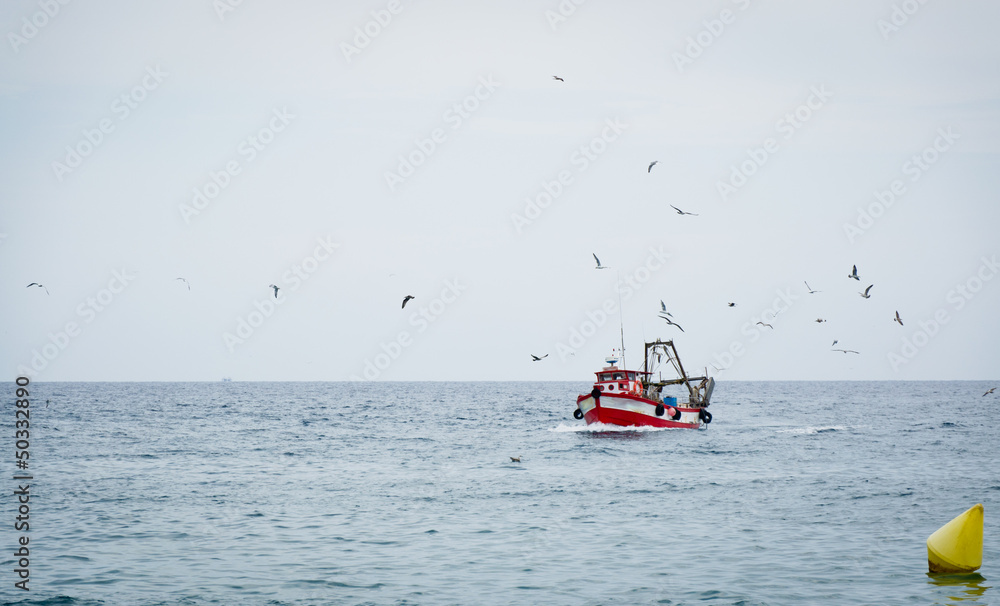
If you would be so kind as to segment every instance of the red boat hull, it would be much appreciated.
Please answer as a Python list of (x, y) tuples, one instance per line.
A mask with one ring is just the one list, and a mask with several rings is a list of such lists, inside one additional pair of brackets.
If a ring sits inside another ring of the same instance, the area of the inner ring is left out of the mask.
[(681, 414), (678, 420), (671, 419), (672, 407), (664, 407), (664, 414), (658, 417), (655, 413), (658, 402), (635, 395), (623, 394), (603, 394), (596, 400), (591, 394), (578, 396), (577, 404), (587, 424), (600, 423), (622, 426), (648, 426), (662, 428), (677, 428), (698, 429), (704, 424), (700, 415), (702, 408), (675, 407)]

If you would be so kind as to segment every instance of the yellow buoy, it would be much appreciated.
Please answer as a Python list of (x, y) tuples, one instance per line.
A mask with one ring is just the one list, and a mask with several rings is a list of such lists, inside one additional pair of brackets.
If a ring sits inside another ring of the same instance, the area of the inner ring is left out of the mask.
[(968, 573), (979, 569), (982, 564), (983, 530), (983, 504), (977, 504), (943, 526), (928, 537), (927, 544), (929, 569), (931, 573)]

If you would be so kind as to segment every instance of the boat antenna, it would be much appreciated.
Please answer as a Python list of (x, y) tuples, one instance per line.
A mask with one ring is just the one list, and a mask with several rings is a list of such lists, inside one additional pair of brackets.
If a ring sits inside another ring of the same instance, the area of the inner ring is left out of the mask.
[(620, 277), (620, 273), (616, 268), (616, 273), (618, 280), (616, 284), (616, 290), (618, 291), (619, 301), (620, 336), (621, 338), (622, 366), (623, 369), (627, 369), (627, 366), (625, 358), (625, 354), (623, 330), (623, 319), (624, 311), (622, 307), (621, 292), (620, 286), (621, 282)]

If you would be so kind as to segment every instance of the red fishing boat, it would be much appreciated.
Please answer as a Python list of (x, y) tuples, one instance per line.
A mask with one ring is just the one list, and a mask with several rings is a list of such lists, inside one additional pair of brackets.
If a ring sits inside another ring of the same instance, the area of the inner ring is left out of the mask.
[[(574, 418), (585, 419), (588, 424), (600, 423), (624, 426), (643, 426), (698, 429), (712, 422), (712, 414), (707, 410), (715, 383), (714, 379), (706, 376), (688, 377), (672, 342), (657, 341), (645, 344), (643, 370), (627, 370), (617, 366), (619, 356), (608, 357), (606, 366), (596, 373), (597, 379), (590, 393), (578, 396)], [(678, 403), (677, 397), (666, 394), (664, 389), (672, 386), (687, 388), (687, 402)], [(661, 370), (667, 363), (674, 368), (677, 378), (663, 380)]]

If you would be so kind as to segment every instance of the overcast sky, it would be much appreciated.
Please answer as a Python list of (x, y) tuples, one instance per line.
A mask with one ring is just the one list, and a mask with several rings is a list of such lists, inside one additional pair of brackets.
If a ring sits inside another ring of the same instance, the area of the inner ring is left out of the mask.
[[(532, 380), (590, 380), (623, 332), (629, 366), (641, 361), (642, 339), (673, 338), (687, 367), (728, 379), (997, 379), (1000, 335), (1000, 163), (1000, 4), (989, 2), (727, 0), (674, 2), (405, 0), (361, 2), (226, 0), (68, 2), (9, 1), (0, 5), (0, 184), (0, 263), (3, 334), (0, 364), (9, 378), (28, 367), (36, 380)], [(662, 300), (684, 332), (658, 318)]]

